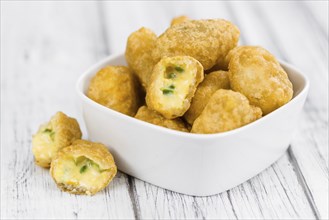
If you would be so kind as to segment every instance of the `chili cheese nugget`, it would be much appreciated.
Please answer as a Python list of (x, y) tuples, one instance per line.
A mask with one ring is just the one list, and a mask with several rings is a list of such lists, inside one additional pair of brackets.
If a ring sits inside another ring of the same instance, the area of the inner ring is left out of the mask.
[(74, 194), (80, 194), (93, 195), (103, 189), (109, 184), (116, 174), (117, 170), (114, 160), (111, 154), (103, 144), (90, 142), (85, 140), (77, 140), (72, 145), (62, 149), (56, 156), (52, 162), (51, 165), (50, 173), (56, 183), (61, 190)]
[(53, 158), (61, 148), (69, 146), (75, 139), (80, 139), (82, 135), (78, 122), (73, 118), (68, 117), (68, 116), (61, 112), (57, 112), (50, 120), (47, 124), (41, 125), (37, 133), (33, 135), (32, 142), (32, 151), (34, 155), (36, 164), (42, 167), (48, 168)]
[(184, 115), (185, 120), (190, 124), (192, 125), (194, 121), (201, 113), (211, 97), (218, 89), (229, 89), (230, 87), (229, 79), (227, 71), (215, 71), (205, 75), (204, 80), (200, 84), (197, 89), (191, 103), (191, 105), (187, 112)]
[(155, 46), (155, 43), (157, 38), (156, 34), (149, 29), (144, 27), (134, 32), (128, 37), (125, 54), (126, 60), (129, 66), (134, 72), (137, 76), (145, 90), (149, 83), (149, 79), (151, 75), (153, 68), (155, 64), (152, 57), (152, 51)]
[(147, 106), (143, 106), (141, 107), (140, 107), (135, 117), (136, 118), (146, 122), (171, 129), (186, 132), (188, 132), (184, 122), (179, 118), (173, 119), (167, 119), (165, 118), (160, 114), (154, 111), (147, 108)]
[(237, 45), (239, 38), (239, 30), (235, 25), (228, 21), (221, 19), (214, 19), (212, 20), (188, 20), (170, 27), (157, 39), (155, 47), (152, 53), (155, 61), (159, 61), (162, 57), (183, 55), (190, 56), (198, 60), (203, 66), (205, 70), (209, 69), (226, 57), (228, 52)]
[(196, 133), (215, 133), (227, 131), (237, 128), (252, 122), (256, 120), (261, 117), (262, 113), (260, 108), (250, 105), (248, 99), (243, 95), (237, 92), (230, 90), (219, 89), (213, 94), (208, 103), (204, 109), (201, 114), (195, 121), (192, 127), (191, 132)]
[(273, 55), (263, 48), (254, 46), (241, 46), (231, 51), (228, 56), (230, 61), (229, 66), (229, 76), (232, 89), (245, 95), (250, 100), (251, 104), (260, 107), (265, 115), (271, 112), (290, 101), (293, 95), (293, 86), (289, 79), (287, 74)]
[(122, 66), (107, 66), (102, 69), (91, 79), (87, 94), (89, 98), (102, 105), (130, 116), (134, 116), (137, 111), (139, 107), (140, 100), (138, 90), (138, 85), (134, 75), (132, 73), (129, 68)]
[(199, 83), (203, 80), (204, 77), (202, 65), (198, 61), (191, 57), (187, 56), (177, 56), (173, 57), (165, 57), (154, 67), (151, 78), (151, 83), (148, 88), (146, 96), (146, 101), (147, 105), (150, 109), (155, 110), (164, 116), (165, 118), (170, 119), (176, 118), (181, 116), (186, 112), (190, 105), (191, 100)]
[(171, 26), (179, 24), (184, 22), (190, 20), (187, 16), (180, 16), (173, 18), (171, 22)]

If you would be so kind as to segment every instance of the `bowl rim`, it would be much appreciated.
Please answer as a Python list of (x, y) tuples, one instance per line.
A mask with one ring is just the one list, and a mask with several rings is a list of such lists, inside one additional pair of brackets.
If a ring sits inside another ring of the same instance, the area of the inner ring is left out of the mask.
[(83, 72), (83, 73), (79, 78), (76, 84), (75, 88), (79, 98), (84, 102), (89, 104), (93, 106), (103, 112), (107, 114), (111, 114), (115, 117), (118, 117), (123, 120), (130, 120), (130, 123), (134, 123), (139, 126), (145, 126), (151, 129), (155, 129), (161, 132), (165, 132), (172, 135), (189, 138), (198, 139), (211, 139), (223, 137), (236, 134), (235, 133), (242, 132), (247, 129), (250, 129), (260, 123), (276, 114), (278, 114), (288, 108), (296, 102), (302, 97), (307, 95), (309, 88), (310, 84), (308, 78), (298, 69), (294, 66), (284, 61), (279, 60), (280, 65), (283, 65), (284, 69), (286, 67), (292, 70), (301, 77), (304, 82), (304, 86), (298, 94), (289, 101), (289, 102), (270, 113), (248, 124), (238, 128), (231, 130), (219, 133), (209, 134), (199, 134), (187, 132), (179, 131), (167, 128), (149, 123), (124, 114), (111, 109), (100, 104), (87, 97), (83, 90), (85, 82), (90, 75), (96, 73), (96, 69), (103, 67), (104, 65), (112, 60), (121, 58), (125, 53), (118, 53), (106, 57), (96, 63)]

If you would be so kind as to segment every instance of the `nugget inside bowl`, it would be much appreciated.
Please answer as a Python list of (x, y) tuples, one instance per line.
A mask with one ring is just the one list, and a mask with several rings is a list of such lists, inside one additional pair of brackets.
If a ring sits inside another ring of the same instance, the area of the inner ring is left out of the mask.
[(295, 129), (308, 92), (309, 82), (300, 72), (290, 65), (284, 62), (279, 62), (288, 74), (294, 88), (294, 97), (290, 102), (269, 114), (254, 122), (240, 128), (231, 131), (215, 134), (193, 134), (172, 130), (147, 123), (125, 115), (105, 107), (88, 98), (86, 94), (90, 79), (103, 67), (107, 65), (126, 65), (124, 54), (108, 57), (93, 66), (82, 75), (77, 84), (77, 92), (82, 107), (83, 117), (88, 131), (89, 139), (107, 145), (113, 154), (119, 170), (155, 185), (184, 194), (199, 196), (206, 196), (216, 194), (227, 190), (253, 177), (276, 161), (287, 149)]

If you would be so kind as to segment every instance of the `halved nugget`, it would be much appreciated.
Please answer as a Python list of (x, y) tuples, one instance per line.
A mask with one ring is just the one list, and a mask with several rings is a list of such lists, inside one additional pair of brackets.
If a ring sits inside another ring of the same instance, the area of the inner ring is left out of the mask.
[(201, 113), (211, 97), (218, 89), (229, 89), (230, 87), (229, 79), (227, 71), (215, 71), (205, 75), (204, 79), (197, 88), (197, 89), (191, 103), (191, 105), (187, 112), (184, 115), (185, 120), (190, 124), (192, 125), (194, 121)]
[(117, 173), (117, 169), (113, 157), (107, 148), (103, 144), (90, 142), (85, 140), (77, 140), (72, 145), (62, 149), (56, 156), (52, 162), (51, 165), (50, 173), (56, 183), (61, 190), (74, 194), (80, 194), (93, 195), (106, 187), (111, 181)]
[(163, 57), (156, 65), (153, 70), (151, 78), (151, 83), (148, 88), (146, 96), (146, 103), (149, 108), (158, 112), (168, 119), (176, 118), (181, 116), (186, 112), (190, 105), (191, 100), (199, 83), (204, 79), (203, 66), (194, 58), (187, 56), (176, 56), (174, 57)]
[(32, 151), (34, 155), (36, 164), (42, 167), (48, 168), (53, 158), (57, 153), (60, 149), (68, 146), (75, 140), (81, 138), (82, 134), (78, 123), (75, 119), (68, 116), (61, 112), (57, 112), (50, 120), (48, 123), (41, 125), (38, 131), (32, 138)]
[(203, 66), (205, 70), (211, 69), (216, 64), (221, 64), (229, 51), (237, 45), (240, 33), (238, 28), (230, 22), (222, 19), (211, 19), (207, 20), (188, 20), (178, 24), (173, 25), (166, 30), (163, 34), (158, 37), (155, 47), (151, 54), (157, 63), (162, 58), (168, 56), (190, 56), (198, 60)]
[(250, 105), (248, 99), (243, 95), (237, 92), (230, 90), (219, 89), (213, 94), (208, 103), (204, 109), (201, 114), (194, 122), (191, 132), (194, 133), (202, 133), (206, 134), (213, 133), (217, 133), (231, 130), (237, 128), (241, 127), (256, 120), (262, 116), (262, 112), (260, 108)]
[(128, 67), (122, 66), (107, 66), (103, 68), (91, 79), (87, 94), (88, 97), (98, 103), (109, 108), (130, 116), (134, 116), (137, 111), (139, 107), (140, 101), (140, 95), (137, 81), (135, 77)]
[(160, 114), (154, 111), (147, 108), (147, 106), (144, 106), (140, 107), (136, 115), (135, 114), (135, 118), (142, 120), (146, 122), (171, 129), (186, 132), (188, 132), (188, 130), (185, 125), (185, 124), (182, 119), (178, 118), (174, 119), (167, 119), (165, 118)]
[(153, 68), (156, 63), (154, 61), (151, 54), (154, 48), (157, 37), (155, 33), (149, 29), (143, 27), (138, 30), (132, 33), (128, 38), (126, 47), (125, 56), (127, 62), (129, 66), (137, 76), (140, 82), (146, 91), (147, 86), (148, 86), (152, 71)]
[(293, 95), (293, 86), (289, 79), (287, 74), (273, 55), (262, 47), (252, 46), (241, 46), (232, 50), (229, 54), (227, 58), (229, 61), (229, 76), (232, 89), (245, 95), (249, 99), (250, 103), (261, 108), (264, 114), (267, 114), (271, 112), (290, 101)]

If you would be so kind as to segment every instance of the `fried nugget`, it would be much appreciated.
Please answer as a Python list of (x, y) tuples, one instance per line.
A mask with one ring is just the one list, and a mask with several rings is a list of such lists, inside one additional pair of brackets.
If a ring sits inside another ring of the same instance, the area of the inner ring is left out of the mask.
[(140, 104), (140, 95), (136, 78), (135, 77), (130, 70), (130, 69), (124, 66), (107, 66), (102, 69), (91, 79), (87, 94), (88, 97), (98, 103), (109, 108), (130, 116), (134, 116), (138, 109)]
[(132, 33), (128, 38), (126, 48), (125, 57), (127, 62), (129, 66), (137, 76), (145, 91), (149, 83), (149, 79), (151, 75), (153, 67), (156, 63), (154, 61), (152, 57), (152, 51), (155, 46), (155, 43), (157, 38), (156, 34), (149, 29), (142, 27), (142, 28)]
[(180, 118), (172, 119), (167, 119), (165, 118), (160, 114), (154, 111), (147, 108), (147, 106), (143, 106), (141, 107), (140, 107), (136, 115), (135, 114), (135, 118), (153, 124), (167, 128), (180, 131), (187, 132), (188, 132), (188, 130), (185, 125), (185, 124)]
[(188, 17), (183, 15), (184, 16), (179, 16), (172, 19), (170, 26), (176, 25), (184, 22), (190, 20)]
[(229, 61), (229, 76), (232, 89), (245, 95), (250, 100), (251, 104), (260, 107), (265, 115), (271, 112), (290, 101), (293, 95), (293, 86), (289, 79), (287, 74), (273, 55), (263, 48), (254, 46), (241, 46), (231, 51), (228, 56)]
[(229, 79), (227, 71), (215, 71), (206, 75), (205, 74), (204, 80), (200, 84), (197, 89), (191, 103), (191, 105), (187, 112), (184, 115), (185, 120), (190, 124), (192, 125), (194, 121), (201, 113), (211, 97), (218, 89), (229, 89), (230, 87)]
[(190, 105), (191, 100), (199, 83), (204, 79), (203, 66), (195, 59), (188, 56), (176, 56), (174, 57), (165, 57), (161, 59), (159, 63), (157, 63), (153, 70), (151, 78), (151, 83), (147, 89), (146, 100), (147, 105), (149, 108), (158, 112), (168, 119), (176, 118), (181, 116), (186, 112)]
[(250, 105), (248, 99), (243, 95), (237, 92), (230, 90), (219, 89), (213, 94), (208, 103), (204, 109), (201, 114), (195, 121), (192, 127), (191, 133), (203, 133), (205, 134), (222, 132), (231, 130), (242, 126), (252, 122), (256, 120), (261, 117), (262, 113), (261, 109), (257, 107)]
[(82, 134), (78, 123), (75, 119), (68, 116), (61, 112), (57, 112), (50, 120), (48, 123), (41, 125), (38, 131), (32, 138), (32, 151), (34, 155), (36, 164), (42, 167), (48, 168), (53, 158), (61, 148), (69, 146), (74, 140), (81, 138)]
[(61, 190), (74, 194), (80, 194), (93, 195), (106, 187), (111, 181), (117, 173), (117, 169), (113, 157), (106, 147), (103, 144), (90, 142), (85, 140), (77, 140), (72, 145), (62, 149), (56, 156), (52, 162), (51, 165), (50, 173), (56, 183)]
[(162, 35), (158, 37), (154, 50), (152, 52), (154, 61), (159, 61), (162, 57), (184, 55), (193, 57), (201, 63), (206, 71), (211, 68), (217, 63), (220, 63), (226, 56), (229, 51), (237, 45), (239, 38), (239, 30), (235, 25), (228, 21), (221, 19), (214, 19), (212, 20), (189, 20), (169, 27)]

